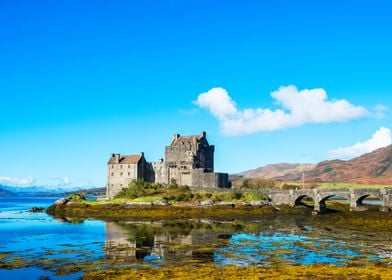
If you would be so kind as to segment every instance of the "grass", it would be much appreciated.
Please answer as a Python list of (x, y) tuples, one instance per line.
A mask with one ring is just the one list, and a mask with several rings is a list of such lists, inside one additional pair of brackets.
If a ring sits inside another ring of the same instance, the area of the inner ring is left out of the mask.
[[(318, 183), (305, 183), (305, 188), (316, 188), (323, 189), (327, 188), (330, 189), (337, 188), (335, 189), (346, 188), (384, 188), (388, 187), (392, 188), (392, 183), (391, 185), (371, 184), (348, 183), (343, 182), (322, 182)], [(280, 188), (285, 184), (290, 186), (299, 188), (303, 188), (303, 184), (300, 182), (282, 182), (279, 187)]]
[(82, 279), (185, 279), (189, 280), (208, 279), (297, 279), (392, 279), (392, 267), (371, 265), (364, 267), (339, 267), (331, 265), (312, 265), (308, 266), (302, 265), (297, 266), (291, 265), (286, 265), (271, 267), (238, 267), (234, 266), (216, 267), (212, 265), (207, 265), (196, 269), (192, 266), (136, 270), (109, 270), (97, 272), (92, 272), (86, 273)]
[(392, 185), (381, 185), (377, 184), (371, 185), (367, 184), (349, 183), (344, 183), (328, 182), (324, 182), (326, 183), (322, 183), (318, 184), (321, 186), (318, 188), (379, 188), (392, 187)]

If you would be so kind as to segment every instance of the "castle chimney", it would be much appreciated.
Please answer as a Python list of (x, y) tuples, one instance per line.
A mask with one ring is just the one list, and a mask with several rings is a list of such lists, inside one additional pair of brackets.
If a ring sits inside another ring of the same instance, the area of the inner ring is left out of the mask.
[(120, 154), (115, 154), (115, 162), (118, 163), (120, 162)]
[(141, 157), (144, 157), (144, 152), (139, 153), (141, 154)]
[(204, 130), (202, 133), (202, 137), (206, 138), (206, 132)]
[(178, 139), (180, 136), (180, 134), (175, 134), (177, 133), (173, 134), (173, 139), (174, 141)]

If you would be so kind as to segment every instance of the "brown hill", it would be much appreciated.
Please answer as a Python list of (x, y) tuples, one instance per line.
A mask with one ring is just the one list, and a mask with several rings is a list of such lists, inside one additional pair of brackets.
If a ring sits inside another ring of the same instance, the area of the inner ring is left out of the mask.
[(262, 178), (269, 179), (286, 176), (287, 175), (301, 173), (307, 171), (313, 170), (316, 166), (315, 164), (300, 164), (280, 163), (275, 164), (269, 164), (265, 166), (250, 170), (246, 171), (236, 174), (242, 177), (247, 178)]
[[(387, 147), (378, 149), (372, 152), (347, 161), (339, 160), (330, 160), (321, 162), (312, 170), (305, 172), (306, 181), (321, 182), (352, 182), (366, 184), (392, 184), (392, 145)], [(274, 178), (291, 181), (298, 181), (302, 179), (302, 172), (298, 172)]]

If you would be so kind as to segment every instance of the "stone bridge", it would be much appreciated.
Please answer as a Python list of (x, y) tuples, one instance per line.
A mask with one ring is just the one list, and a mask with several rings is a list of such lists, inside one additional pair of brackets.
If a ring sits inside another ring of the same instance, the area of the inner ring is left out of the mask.
[(364, 200), (369, 197), (376, 199), (381, 202), (380, 211), (387, 211), (392, 210), (392, 188), (345, 188), (343, 189), (308, 189), (286, 190), (281, 190), (268, 193), (267, 195), (273, 203), (277, 205), (282, 204), (287, 204), (291, 206), (302, 205), (301, 200), (306, 197), (311, 198), (314, 202), (314, 211), (320, 212), (326, 209), (326, 201), (331, 198), (345, 198), (350, 204), (350, 210), (354, 211), (359, 208)]

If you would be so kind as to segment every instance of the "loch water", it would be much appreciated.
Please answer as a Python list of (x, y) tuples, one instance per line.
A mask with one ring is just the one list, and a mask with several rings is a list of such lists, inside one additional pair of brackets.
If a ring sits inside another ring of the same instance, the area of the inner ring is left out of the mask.
[(376, 233), (368, 231), (365, 227), (350, 230), (318, 225), (312, 222), (312, 216), (296, 215), (268, 215), (252, 221), (221, 221), (200, 219), (157, 221), (110, 221), (55, 218), (44, 213), (34, 213), (27, 211), (33, 207), (47, 207), (58, 198), (52, 197), (39, 198), (35, 197), (1, 197), (0, 202), (0, 279), (77, 279), (83, 275), (83, 271), (94, 271), (107, 268), (116, 269), (124, 268), (137, 269), (148, 267), (159, 267), (179, 265), (194, 266), (210, 263), (220, 266), (230, 265), (245, 266), (271, 266), (279, 264), (334, 264), (342, 266), (350, 262), (360, 260), (365, 263), (375, 261), (392, 262), (392, 241), (388, 233)]

